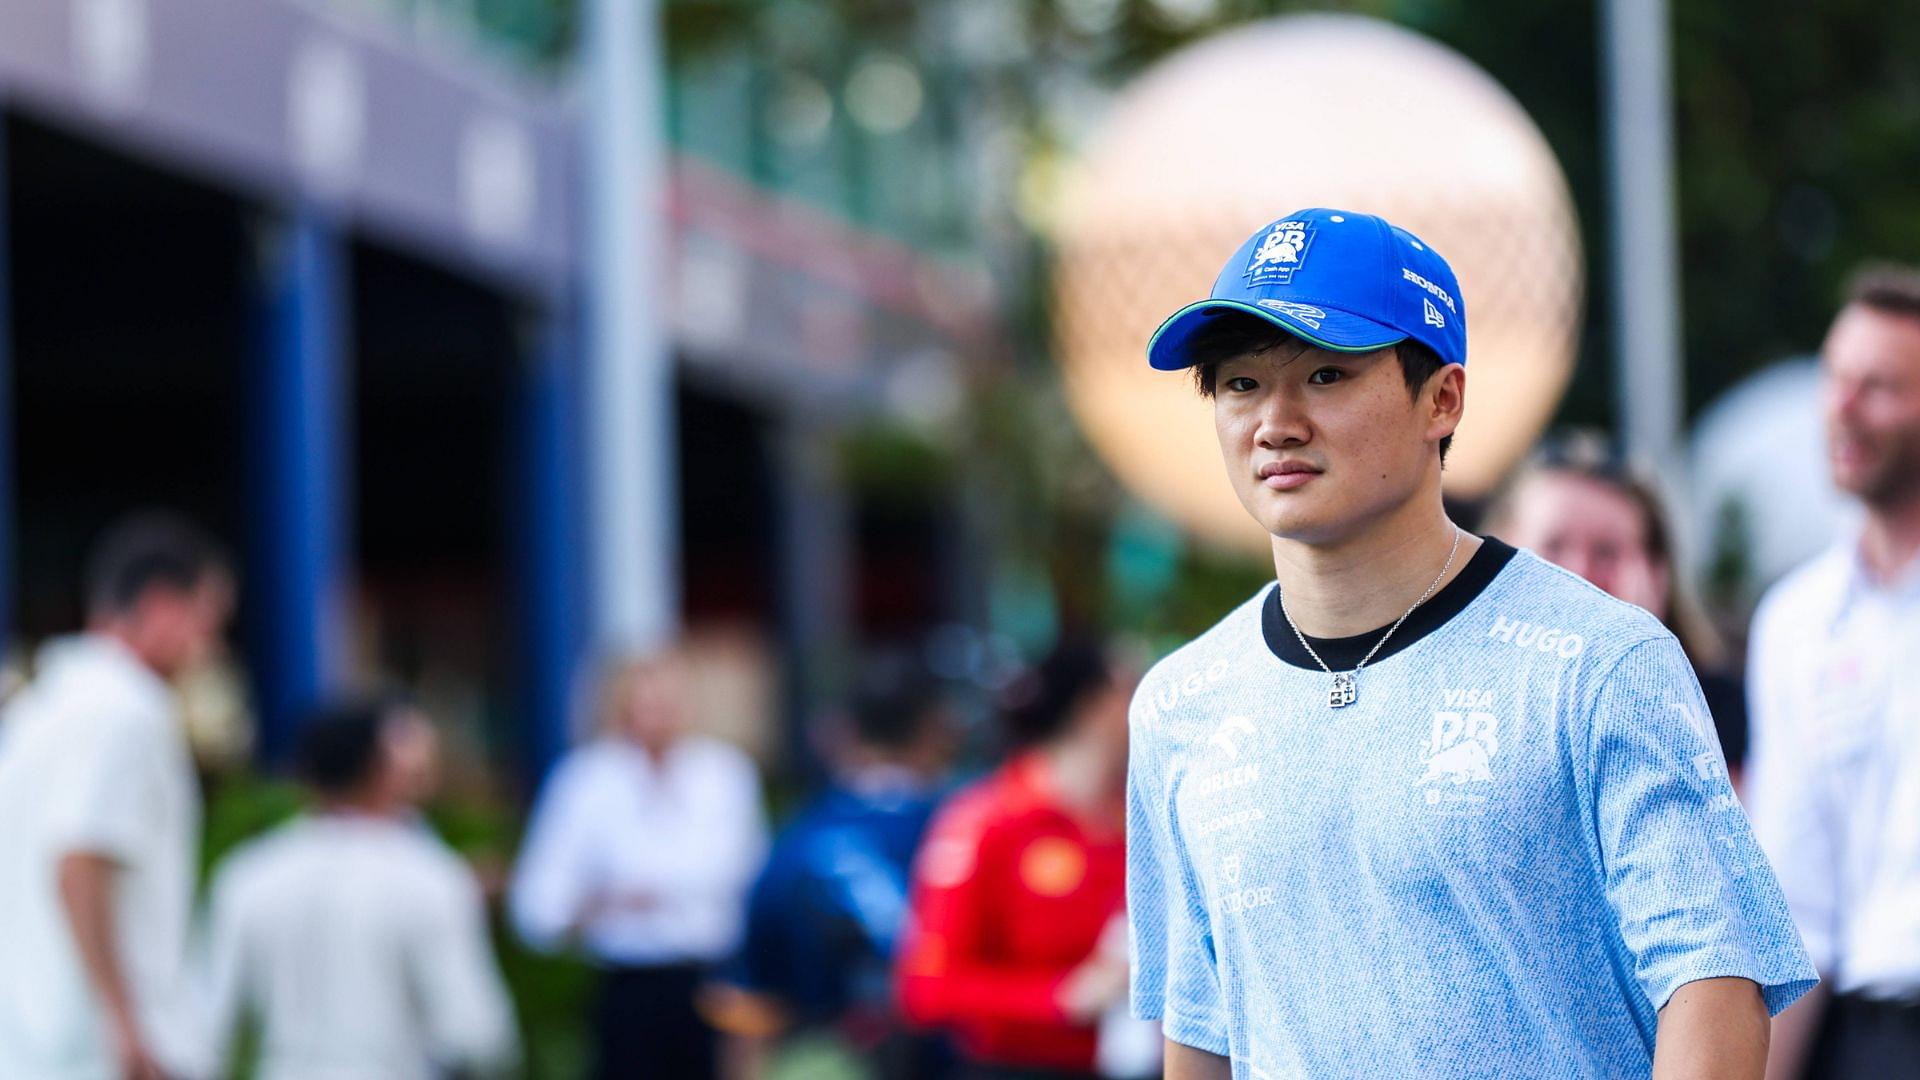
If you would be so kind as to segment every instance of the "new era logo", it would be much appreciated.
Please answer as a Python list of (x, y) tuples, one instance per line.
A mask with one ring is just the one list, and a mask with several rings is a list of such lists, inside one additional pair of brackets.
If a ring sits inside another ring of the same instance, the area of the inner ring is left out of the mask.
[(1436, 327), (1444, 328), (1445, 324), (1444, 317), (1430, 299), (1423, 298), (1424, 320), (1426, 324)]

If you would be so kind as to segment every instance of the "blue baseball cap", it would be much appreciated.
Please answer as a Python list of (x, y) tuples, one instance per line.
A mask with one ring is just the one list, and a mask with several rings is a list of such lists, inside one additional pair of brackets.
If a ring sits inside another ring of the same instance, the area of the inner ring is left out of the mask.
[(1445, 363), (1466, 363), (1464, 304), (1455, 275), (1445, 260), (1417, 237), (1379, 217), (1350, 211), (1315, 208), (1295, 212), (1261, 229), (1241, 245), (1217, 277), (1209, 298), (1184, 306), (1161, 325), (1148, 344), (1148, 363), (1157, 370), (1180, 370), (1191, 365), (1187, 347), (1208, 321), (1227, 311), (1258, 316), (1313, 345), (1339, 352), (1371, 352), (1411, 338), (1427, 346)]

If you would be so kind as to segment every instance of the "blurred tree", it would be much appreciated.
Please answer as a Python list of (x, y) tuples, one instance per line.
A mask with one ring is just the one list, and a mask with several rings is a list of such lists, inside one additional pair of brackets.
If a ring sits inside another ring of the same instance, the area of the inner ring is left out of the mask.
[[(1336, 4), (1254, 0), (662, 0), (676, 72), (691, 58), (735, 50), (753, 70), (760, 102), (794, 76), (820, 91), (829, 124), (816, 164), (761, 148), (745, 169), (760, 183), (787, 185), (858, 222), (918, 222), (899, 234), (918, 246), (983, 260), (999, 285), (1015, 347), (1009, 362), (984, 365), (969, 445), (1004, 461), (972, 463), (999, 476), (996, 547), (1010, 564), (1046, 566), (1065, 537), (1075, 545), (1104, 543), (1120, 500), (1087, 479), (1105, 475), (1073, 431), (1061, 429), (1048, 354), (1045, 226), (1048, 189), (1075, 145), (1097, 120), (1105, 97), (1170, 51), (1235, 24), (1282, 13), (1335, 10), (1386, 18), (1439, 40), (1481, 65), (1530, 111), (1566, 169), (1585, 236), (1590, 297), (1579, 362), (1559, 422), (1608, 427), (1621, 406), (1613, 400), (1597, 0), (1544, 5), (1534, 0), (1353, 0)], [(1671, 0), (1688, 414), (1742, 377), (1780, 358), (1815, 349), (1847, 272), (1864, 257), (1920, 260), (1920, 192), (1908, 182), (1920, 162), (1920, 0), (1836, 0), (1816, 6), (1783, 1)], [(875, 50), (910, 60), (927, 87), (923, 141), (890, 144), (845, 122), (852, 64)], [(538, 40), (532, 52), (552, 63), (565, 57), (580, 0), (389, 0), (393, 3), (464, 5), (487, 33)], [(1088, 582), (1101, 559), (1055, 561), (1055, 586), (1070, 617), (1107, 607)], [(940, 206), (891, 215), (876, 194), (931, 178), (947, 187)], [(886, 153), (911, 159), (918, 171), (900, 171)], [(805, 181), (817, 167), (835, 179)]]
[[(1760, 365), (1816, 346), (1844, 277), (1862, 258), (1920, 259), (1920, 193), (1908, 182), (1920, 162), (1920, 64), (1920, 0), (1833, 0), (1816, 6), (1782, 0), (1672, 0), (1689, 411)], [(1569, 174), (1588, 242), (1591, 293), (1583, 365), (1564, 409), (1568, 421), (1600, 424), (1608, 419), (1606, 254), (1596, 3), (1541, 4), (1534, 0), (1363, 0), (1320, 4), (1269, 0), (822, 0), (663, 0), (669, 48), (677, 54), (741, 42), (755, 43), (768, 66), (821, 47), (839, 56), (876, 44), (898, 49), (951, 81), (961, 111), (987, 106), (1018, 123), (1027, 155), (1058, 149), (1092, 118), (1071, 113), (1185, 43), (1251, 19), (1306, 10), (1342, 10), (1389, 19), (1443, 41), (1485, 68), (1520, 100), (1540, 125)], [(559, 64), (571, 49), (580, 0), (357, 0), (404, 11), (456, 13), (490, 39), (540, 63)], [(796, 25), (821, 28), (825, 42), (790, 33)], [(1036, 351), (1043, 326), (1024, 322)]]

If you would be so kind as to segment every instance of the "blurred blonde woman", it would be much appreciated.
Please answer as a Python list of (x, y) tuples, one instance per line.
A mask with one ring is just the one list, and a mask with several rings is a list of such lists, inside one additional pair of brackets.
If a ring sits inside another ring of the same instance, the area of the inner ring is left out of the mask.
[(555, 769), (538, 800), (508, 900), (515, 927), (528, 943), (545, 951), (576, 947), (604, 971), (596, 1014), (597, 1077), (663, 1076), (697, 1080), (715, 1075), (715, 1033), (694, 1010), (694, 995), (709, 966), (731, 954), (740, 937), (745, 893), (762, 860), (766, 841), (757, 774), (747, 757), (732, 745), (689, 731), (687, 674), (683, 655), (670, 653), (612, 664), (601, 688), (598, 736), (572, 751)]
[(1746, 751), (1747, 721), (1744, 688), (1721, 637), (1687, 591), (1678, 571), (1669, 516), (1655, 482), (1619, 457), (1604, 437), (1588, 432), (1570, 432), (1548, 440), (1513, 479), (1488, 513), (1486, 531), (1570, 570), (1614, 596), (1640, 606), (1659, 618), (1679, 641), (1696, 671), (1736, 786)]

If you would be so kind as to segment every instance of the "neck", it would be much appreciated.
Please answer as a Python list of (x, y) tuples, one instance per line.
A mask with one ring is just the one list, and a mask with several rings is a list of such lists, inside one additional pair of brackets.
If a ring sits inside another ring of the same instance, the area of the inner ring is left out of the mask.
[(96, 619), (89, 627), (90, 632), (109, 638), (117, 642), (144, 666), (163, 679), (170, 679), (173, 673), (163, 664), (158, 662), (153, 650), (127, 619)]
[(1055, 741), (1046, 751), (1053, 786), (1061, 804), (1080, 817), (1094, 817), (1111, 798), (1111, 785), (1097, 748), (1083, 744), (1085, 733), (1073, 732)]
[(393, 797), (383, 792), (369, 789), (365, 791), (323, 797), (317, 805), (321, 813), (329, 816), (362, 817), (396, 820), (403, 816), (407, 808), (404, 800)]
[(1886, 583), (1898, 578), (1920, 552), (1920, 495), (1889, 506), (1869, 508), (1860, 539), (1860, 556), (1870, 576), (1877, 582)]
[[(1273, 543), (1276, 577), (1283, 593), (1285, 614), (1300, 632), (1318, 638), (1348, 637), (1389, 625), (1402, 616), (1442, 571), (1458, 531), (1436, 499), (1430, 502), (1422, 500), (1356, 536), (1328, 544), (1312, 544), (1275, 537)], [(1436, 592), (1461, 571), (1481, 542), (1476, 536), (1460, 535), (1459, 547), (1444, 578), (1433, 588)]]

